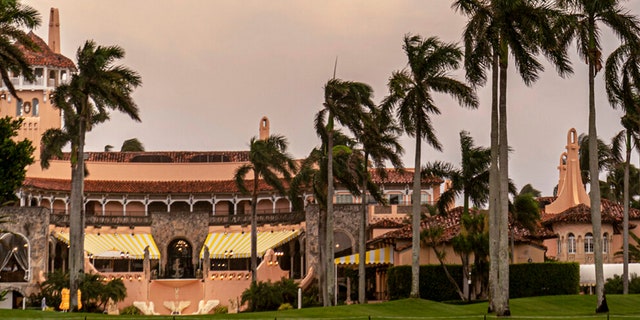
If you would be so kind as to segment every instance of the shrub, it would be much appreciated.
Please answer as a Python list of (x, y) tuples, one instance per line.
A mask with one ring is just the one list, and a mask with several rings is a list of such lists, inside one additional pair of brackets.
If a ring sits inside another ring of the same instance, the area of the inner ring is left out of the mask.
[(254, 283), (242, 293), (242, 303), (249, 302), (249, 311), (258, 311), (277, 310), (282, 303), (293, 303), (297, 294), (297, 286), (292, 280), (283, 278), (279, 281), (274, 283), (268, 282), (262, 282)]
[[(619, 275), (614, 275), (614, 277), (606, 279), (606, 282), (604, 288), (606, 293), (611, 294), (623, 294), (623, 288), (622, 277)], [(631, 274), (629, 284), (629, 294), (636, 294), (640, 293), (640, 278), (635, 274)]]
[[(81, 295), (84, 312), (102, 312), (110, 297), (115, 302), (123, 301), (126, 296), (126, 288), (122, 280), (117, 279), (104, 283), (97, 274), (86, 273), (79, 286), (82, 293)], [(46, 298), (47, 305), (53, 306), (57, 308), (61, 302), (61, 289), (68, 287), (69, 281), (69, 274), (58, 271), (49, 274), (47, 280), (41, 284), (41, 293), (30, 299), (35, 306), (40, 306), (40, 302), (42, 297)]]
[(125, 307), (121, 312), (120, 310), (120, 315), (142, 315), (142, 312), (136, 307), (132, 305), (131, 305), (127, 307)]
[(290, 303), (284, 303), (279, 306), (278, 311), (286, 310), (290, 310), (294, 308), (293, 307)]
[[(454, 287), (448, 279), (440, 265), (424, 265), (420, 267), (420, 280), (419, 289), (421, 298), (436, 301), (458, 300), (459, 297)], [(388, 273), (388, 284), (390, 299), (392, 300), (405, 298), (409, 297), (411, 289), (411, 266), (398, 266), (389, 268)], [(457, 279), (459, 287), (461, 285), (462, 273), (462, 267), (458, 265), (447, 265), (448, 270), (454, 279)]]
[(213, 309), (215, 315), (216, 314), (227, 314), (228, 312), (228, 306), (224, 305), (218, 305)]

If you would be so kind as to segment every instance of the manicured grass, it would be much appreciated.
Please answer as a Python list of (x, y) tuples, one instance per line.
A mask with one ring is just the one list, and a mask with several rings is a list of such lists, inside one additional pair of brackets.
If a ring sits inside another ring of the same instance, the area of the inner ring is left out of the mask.
[[(341, 306), (326, 308), (319, 307), (272, 312), (243, 313), (234, 315), (182, 316), (175, 316), (176, 319), (290, 319), (360, 319), (366, 320), (385, 319), (393, 320), (400, 319), (473, 319), (496, 318), (491, 314), (487, 315), (487, 302), (465, 305), (455, 305), (416, 299), (406, 299), (381, 303), (359, 305)], [(608, 295), (607, 299), (610, 310), (609, 314), (595, 314), (595, 296), (572, 295), (568, 296), (552, 296), (516, 299), (511, 299), (510, 304), (513, 319), (572, 319), (576, 320), (587, 319), (640, 319), (640, 295)], [(85, 319), (89, 320), (98, 319), (173, 319), (173, 316), (110, 316), (98, 314), (76, 313), (45, 312), (30, 310), (0, 310), (0, 319), (65, 319), (76, 320)]]

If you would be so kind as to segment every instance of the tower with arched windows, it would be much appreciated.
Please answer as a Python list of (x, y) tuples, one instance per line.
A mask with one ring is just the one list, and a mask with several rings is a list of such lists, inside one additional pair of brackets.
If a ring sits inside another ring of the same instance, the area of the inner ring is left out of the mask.
[(10, 72), (9, 77), (17, 92), (18, 97), (12, 96), (5, 85), (0, 86), (0, 117), (24, 118), (22, 126), (18, 134), (17, 140), (29, 139), (35, 148), (34, 157), (38, 160), (42, 132), (52, 128), (60, 128), (62, 124), (61, 113), (51, 102), (51, 95), (57, 86), (68, 81), (71, 75), (77, 69), (71, 60), (60, 53), (60, 32), (59, 13), (57, 8), (51, 8), (49, 30), (49, 45), (42, 39), (36, 35), (32, 31), (28, 33), (29, 38), (35, 43), (39, 50), (35, 51), (27, 48), (20, 44), (18, 46), (28, 62), (32, 67), (36, 78), (33, 82), (29, 81), (22, 76)]

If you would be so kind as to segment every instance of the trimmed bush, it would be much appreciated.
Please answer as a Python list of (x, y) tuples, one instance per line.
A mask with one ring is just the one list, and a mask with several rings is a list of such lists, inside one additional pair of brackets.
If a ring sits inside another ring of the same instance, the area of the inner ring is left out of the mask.
[[(436, 301), (458, 300), (459, 298), (454, 287), (447, 278), (442, 266), (438, 265), (424, 265), (420, 267), (420, 281), (419, 288), (421, 298)], [(389, 268), (387, 273), (388, 277), (388, 284), (390, 299), (392, 300), (405, 298), (409, 297), (411, 289), (411, 266), (399, 266)], [(454, 279), (457, 279), (459, 287), (461, 285), (462, 273), (462, 267), (459, 265), (448, 265), (447, 268)]]
[[(575, 263), (528, 263), (525, 264), (510, 265), (510, 298), (526, 297), (548, 295), (578, 294), (579, 290), (579, 265)], [(420, 298), (436, 301), (445, 301), (460, 300), (455, 288), (449, 281), (440, 265), (426, 265), (420, 267)], [(411, 287), (411, 266), (398, 266), (389, 268), (387, 274), (390, 300), (409, 298)], [(449, 272), (462, 289), (462, 265), (447, 265)]]
[(579, 291), (579, 263), (527, 263), (525, 264), (515, 264), (510, 266), (510, 289), (510, 298), (528, 297), (550, 295), (558, 295), (577, 294)]

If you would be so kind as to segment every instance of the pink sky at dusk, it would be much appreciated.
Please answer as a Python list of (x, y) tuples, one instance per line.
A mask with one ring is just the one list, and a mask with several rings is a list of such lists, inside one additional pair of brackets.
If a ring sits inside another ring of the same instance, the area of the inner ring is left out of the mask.
[[(119, 45), (125, 49), (126, 57), (121, 63), (142, 74), (143, 86), (133, 94), (141, 110), (142, 123), (137, 123), (112, 112), (112, 120), (96, 128), (87, 136), (87, 150), (100, 152), (108, 143), (118, 150), (124, 140), (137, 137), (148, 151), (188, 150), (247, 150), (250, 137), (258, 135), (259, 118), (266, 115), (271, 120), (271, 132), (288, 137), (291, 154), (302, 159), (319, 141), (313, 130), (313, 118), (322, 106), (324, 84), (331, 78), (336, 57), (338, 57), (337, 78), (368, 83), (373, 87), (377, 103), (387, 94), (386, 83), (392, 72), (406, 67), (406, 58), (402, 49), (402, 38), (407, 33), (439, 37), (446, 42), (460, 42), (466, 18), (450, 9), (451, 1), (435, 0), (324, 0), (320, 1), (284, 0), (263, 1), (173, 0), (136, 0), (88, 1), (66, 0), (23, 0), (42, 14), (43, 25), (34, 31), (46, 41), (50, 7), (60, 9), (62, 53), (75, 61), (75, 51), (89, 38), (101, 45)], [(580, 134), (587, 132), (587, 68), (571, 48), (574, 75), (566, 79), (561, 78), (550, 67), (532, 87), (526, 87), (512, 71), (508, 87), (509, 143), (512, 147), (510, 173), (518, 188), (528, 182), (549, 196), (558, 180), (557, 166), (560, 155), (564, 150), (568, 130), (574, 126)], [(445, 150), (439, 152), (423, 145), (423, 162), (437, 160), (459, 163), (459, 130), (468, 130), (478, 145), (489, 146), (490, 87), (479, 89), (481, 104), (479, 110), (466, 110), (449, 97), (439, 96), (437, 101), (443, 113), (431, 119)], [(619, 113), (608, 105), (601, 74), (596, 78), (599, 136), (607, 141), (620, 130)], [(414, 141), (404, 136), (405, 167), (413, 167)], [(605, 35), (605, 55), (616, 47), (617, 39)], [(623, 2), (633, 13), (640, 14), (640, 0)], [(462, 71), (456, 73), (463, 80)]]

